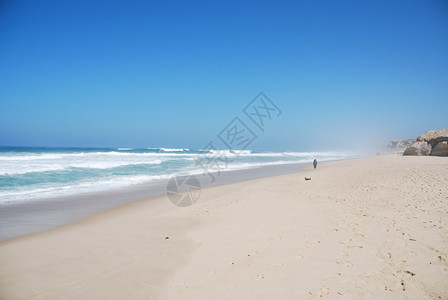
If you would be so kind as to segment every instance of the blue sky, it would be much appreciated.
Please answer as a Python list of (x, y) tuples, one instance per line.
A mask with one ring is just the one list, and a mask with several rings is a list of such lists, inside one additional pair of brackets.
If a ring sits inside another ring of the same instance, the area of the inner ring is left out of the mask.
[(446, 1), (192, 1), (21, 1), (2, 1), (0, 8), (0, 145), (61, 146), (202, 147), (215, 137), (235, 116), (243, 116), (242, 109), (262, 90), (282, 111), (282, 115), (268, 124), (264, 133), (256, 132), (259, 137), (250, 148), (270, 150), (329, 150), (383, 144), (392, 139), (415, 138), (426, 130), (448, 127), (448, 5)]

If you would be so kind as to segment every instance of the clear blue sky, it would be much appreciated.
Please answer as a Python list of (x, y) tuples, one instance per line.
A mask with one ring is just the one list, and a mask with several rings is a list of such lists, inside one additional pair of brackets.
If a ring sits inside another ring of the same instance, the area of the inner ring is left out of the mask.
[(384, 143), (391, 139), (415, 138), (426, 130), (448, 127), (448, 3), (443, 1), (254, 1), (15, 1), (0, 1), (0, 145), (71, 146), (189, 147), (200, 148), (213, 139), (233, 117), (241, 115), (241, 110), (260, 91), (264, 91), (282, 110), (282, 115), (267, 125), (265, 133), (259, 135), (252, 148), (271, 150), (316, 150), (337, 149), (361, 144)]

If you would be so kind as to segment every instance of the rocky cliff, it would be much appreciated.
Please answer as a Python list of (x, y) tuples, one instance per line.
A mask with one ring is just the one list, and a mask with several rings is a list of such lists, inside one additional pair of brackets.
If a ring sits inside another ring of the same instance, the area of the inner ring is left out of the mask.
[(408, 146), (412, 145), (415, 141), (416, 140), (394, 140), (390, 142), (389, 143), (386, 149), (387, 152), (399, 153), (399, 154), (403, 153), (403, 152)]
[(440, 156), (448, 156), (448, 129), (442, 129), (438, 130), (434, 130), (428, 131), (418, 137), (416, 141), (407, 147), (403, 154), (404, 155), (415, 155), (419, 156), (423, 155)]

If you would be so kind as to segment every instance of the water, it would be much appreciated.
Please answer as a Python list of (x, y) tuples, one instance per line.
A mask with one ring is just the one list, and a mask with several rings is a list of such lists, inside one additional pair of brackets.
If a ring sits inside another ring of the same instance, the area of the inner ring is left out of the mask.
[(337, 160), (353, 156), (347, 153), (327, 152), (267, 152), (246, 150), (237, 152), (229, 151), (215, 151), (160, 148), (135, 149), (130, 148), (54, 148), (0, 147), (0, 205), (6, 205), (36, 201), (43, 199), (101, 191), (109, 191), (162, 179), (167, 179), (174, 175), (181, 174), (201, 174), (205, 172), (202, 166), (211, 166), (210, 171), (240, 170), (262, 166), (295, 163), (311, 163), (315, 157), (319, 161)]

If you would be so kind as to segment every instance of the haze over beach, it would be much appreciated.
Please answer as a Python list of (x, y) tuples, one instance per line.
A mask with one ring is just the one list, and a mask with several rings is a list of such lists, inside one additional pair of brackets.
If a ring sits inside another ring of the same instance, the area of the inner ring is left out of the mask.
[(443, 1), (211, 1), (18, 1), (0, 2), (0, 240), (0, 299), (320, 299), (448, 299), (448, 100), (448, 4)]

